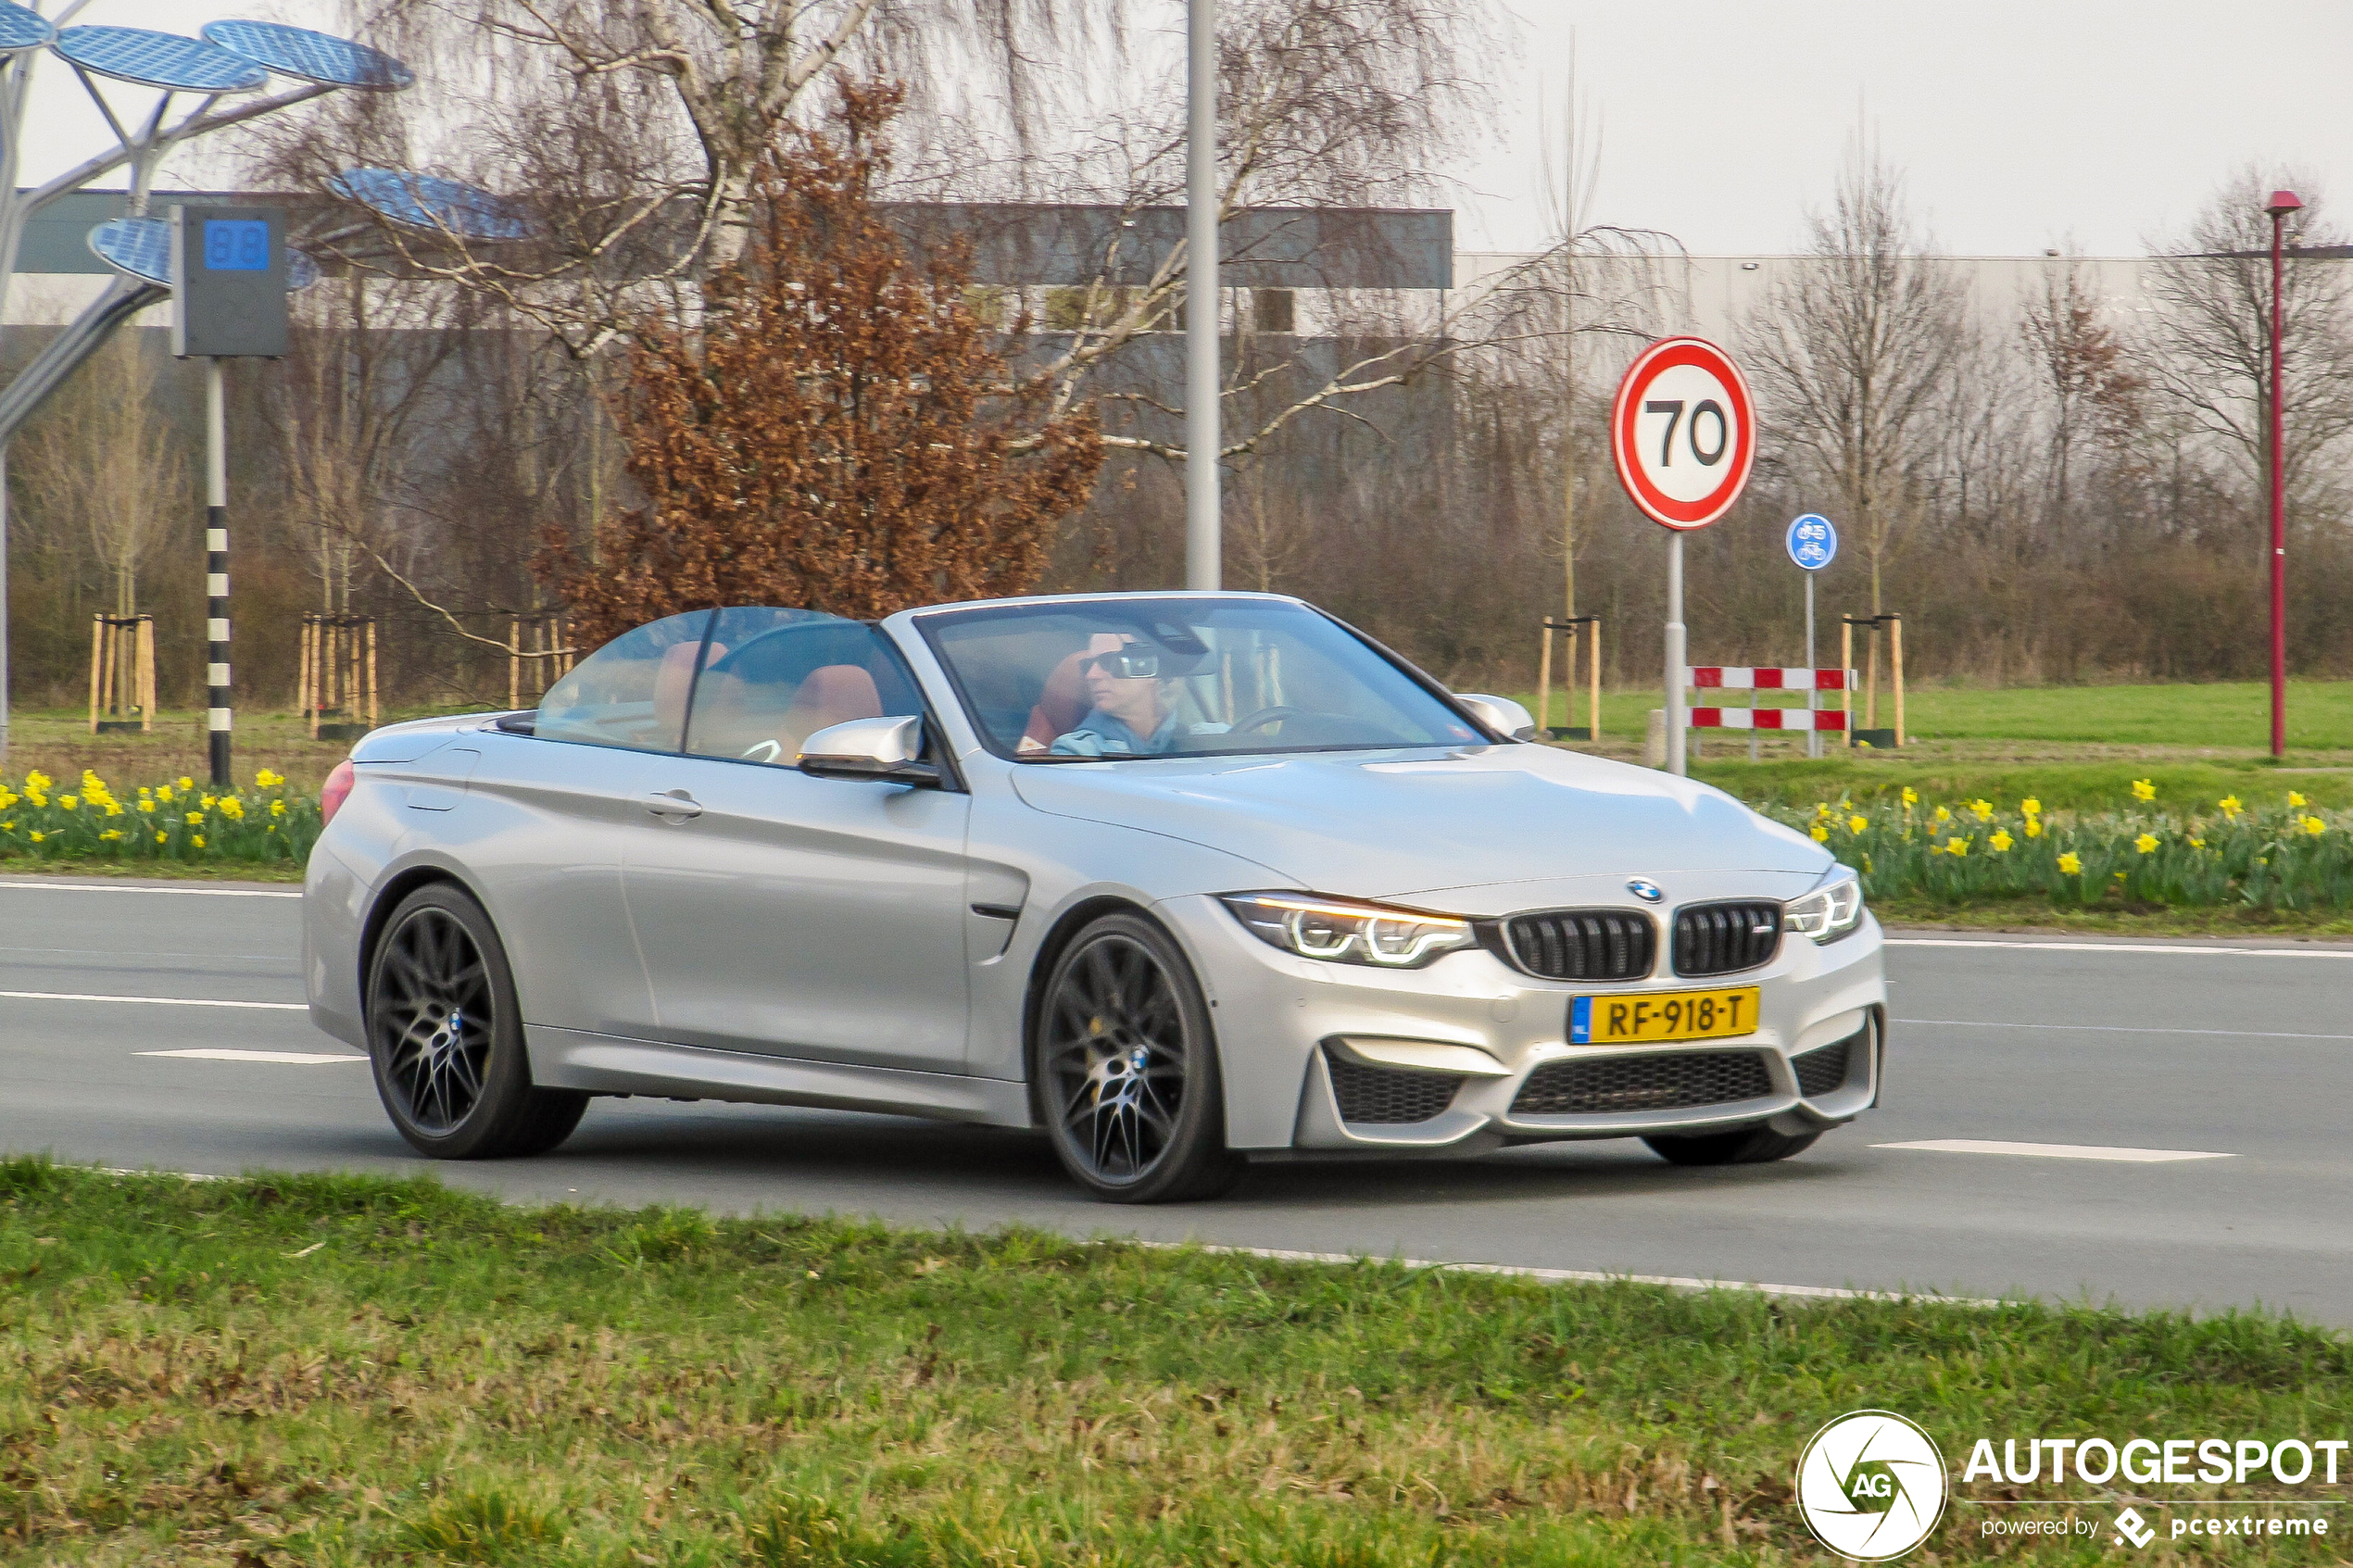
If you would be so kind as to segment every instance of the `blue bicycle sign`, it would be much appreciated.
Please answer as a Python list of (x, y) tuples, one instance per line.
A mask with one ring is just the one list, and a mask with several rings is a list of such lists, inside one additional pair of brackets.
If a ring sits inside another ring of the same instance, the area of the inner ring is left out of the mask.
[(1835, 526), (1823, 516), (1809, 513), (1797, 517), (1789, 524), (1785, 538), (1786, 550), (1794, 564), (1810, 572), (1818, 571), (1831, 563), (1838, 550), (1839, 541)]

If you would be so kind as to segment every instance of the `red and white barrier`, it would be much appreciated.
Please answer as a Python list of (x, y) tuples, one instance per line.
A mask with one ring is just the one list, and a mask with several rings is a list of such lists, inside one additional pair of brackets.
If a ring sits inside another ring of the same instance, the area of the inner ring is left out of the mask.
[(1686, 709), (1689, 727), (1760, 730), (1843, 732), (1847, 728), (1848, 715), (1842, 711), (1776, 708), (1694, 708)]
[(1692, 688), (1737, 690), (1845, 691), (1856, 688), (1856, 671), (1760, 667), (1685, 667), (1685, 685)]

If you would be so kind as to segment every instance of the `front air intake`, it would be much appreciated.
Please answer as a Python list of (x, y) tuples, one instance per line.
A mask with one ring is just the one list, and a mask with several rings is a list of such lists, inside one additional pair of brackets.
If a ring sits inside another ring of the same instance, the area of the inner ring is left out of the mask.
[(1769, 962), (1777, 952), (1781, 932), (1781, 906), (1777, 902), (1743, 901), (1689, 906), (1677, 912), (1672, 960), (1676, 974), (1688, 977), (1719, 975), (1755, 968)]
[(1429, 1121), (1448, 1109), (1464, 1078), (1460, 1075), (1369, 1066), (1348, 1061), (1327, 1050), (1326, 1060), (1341, 1122), (1361, 1124), (1405, 1124)]
[(1775, 1092), (1763, 1056), (1754, 1050), (1654, 1053), (1592, 1060), (1550, 1061), (1531, 1073), (1510, 1107), (1512, 1115), (1620, 1115), (1718, 1105), (1767, 1097)]

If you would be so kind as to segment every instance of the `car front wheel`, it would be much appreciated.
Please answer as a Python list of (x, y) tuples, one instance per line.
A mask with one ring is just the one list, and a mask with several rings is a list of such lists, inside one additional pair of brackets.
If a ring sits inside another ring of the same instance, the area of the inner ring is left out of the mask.
[(1121, 912), (1104, 916), (1084, 927), (1057, 958), (1042, 991), (1030, 1042), (1029, 1063), (1046, 1128), (1063, 1167), (1089, 1194), (1106, 1201), (1139, 1203), (1195, 1200), (1221, 1196), (1238, 1180), (1244, 1163), (1226, 1148), (1220, 1075), (1208, 1010), (1184, 955), (1163, 928), (1139, 914)]
[(531, 1083), (511, 972), (493, 922), (475, 899), (453, 885), (436, 883), (405, 897), (387, 922), (371, 962), (365, 1012), (375, 1086), (396, 1129), (414, 1148), (439, 1159), (486, 1159), (543, 1153), (560, 1145), (580, 1122), (589, 1097), (578, 1092), (538, 1088)]

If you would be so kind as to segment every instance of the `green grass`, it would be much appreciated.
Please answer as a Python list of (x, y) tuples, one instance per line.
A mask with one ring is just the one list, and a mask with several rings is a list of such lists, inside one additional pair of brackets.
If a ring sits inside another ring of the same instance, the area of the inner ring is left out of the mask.
[[(1789, 1474), (1807, 1435), (1849, 1409), (1890, 1407), (1923, 1423), (1957, 1468), (1977, 1436), (2021, 1434), (2335, 1434), (2353, 1417), (2353, 1353), (2339, 1336), (2254, 1312), (2208, 1317), (1880, 1300), (1788, 1305), (1743, 1292), (1696, 1294), (1080, 1244), (1034, 1233), (917, 1233), (787, 1217), (719, 1221), (687, 1210), (512, 1209), (423, 1183), (283, 1174), (220, 1184), (108, 1176), (19, 1159), (0, 1167), (0, 1561), (31, 1564), (789, 1564), (806, 1568), (1485, 1568), (1485, 1564), (1758, 1564), (1820, 1560), (1789, 1502)], [(1981, 1509), (1956, 1505), (1930, 1548), (1939, 1560), (1977, 1557)], [(2020, 1561), (2090, 1562), (2094, 1549), (2045, 1542), (2007, 1552)], [(2268, 1561), (2329, 1562), (2322, 1543), (2281, 1541)]]

